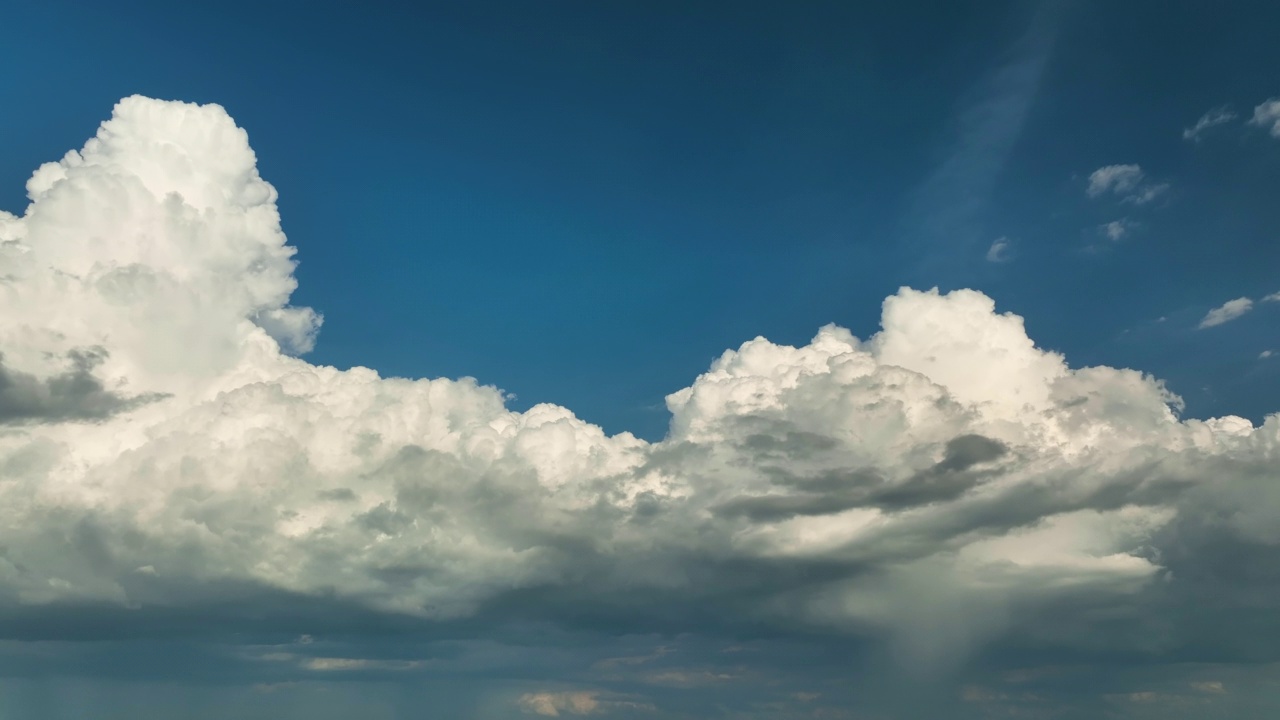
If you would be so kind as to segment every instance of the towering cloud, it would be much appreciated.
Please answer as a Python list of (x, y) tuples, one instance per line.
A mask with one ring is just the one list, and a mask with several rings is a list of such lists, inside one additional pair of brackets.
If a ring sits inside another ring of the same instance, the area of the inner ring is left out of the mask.
[[(1180, 401), (1158, 381), (1133, 370), (1075, 367), (1031, 341), (1022, 321), (980, 293), (902, 290), (884, 302), (881, 331), (865, 340), (829, 325), (801, 348), (757, 338), (726, 352), (689, 386), (670, 395), (671, 432), (658, 444), (604, 432), (556, 405), (511, 412), (499, 390), (470, 381), (384, 379), (371, 370), (314, 366), (292, 354), (310, 348), (321, 318), (291, 305), (293, 253), (280, 230), (275, 190), (258, 176), (246, 136), (220, 107), (126, 98), (85, 148), (37, 170), (28, 185), (31, 203), (22, 217), (0, 213), (0, 632), (12, 638), (57, 626), (74, 638), (84, 625), (55, 622), (90, 607), (175, 632), (198, 632), (200, 612), (218, 612), (231, 624), (269, 615), (282, 599), (318, 633), (340, 624), (339, 611), (434, 625), (539, 620), (570, 626), (610, 618), (625, 628), (724, 633), (735, 627), (805, 628), (888, 641), (905, 664), (927, 668), (1004, 637), (1044, 647), (1206, 648), (1205, 623), (1220, 622), (1224, 639), (1240, 632), (1238, 608), (1273, 608), (1278, 575), (1230, 569), (1280, 560), (1280, 416), (1256, 428), (1244, 419), (1179, 420)], [(520, 702), (540, 714), (588, 714), (609, 701), (584, 693), (526, 695)], [(1114, 632), (1101, 618), (1121, 618), (1148, 633)]]

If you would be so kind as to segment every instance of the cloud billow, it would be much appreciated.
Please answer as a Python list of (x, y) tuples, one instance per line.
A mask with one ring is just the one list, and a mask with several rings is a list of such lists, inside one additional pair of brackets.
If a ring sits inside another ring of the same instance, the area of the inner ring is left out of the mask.
[[(464, 629), (516, 619), (572, 625), (608, 618), (616, 631), (810, 630), (889, 643), (907, 665), (934, 665), (1012, 635), (1047, 647), (1104, 646), (1133, 651), (1133, 637), (1112, 634), (1089, 618), (1142, 611), (1209, 623), (1268, 596), (1273, 578), (1221, 570), (1225, 547), (1257, 562), (1278, 561), (1280, 415), (1257, 427), (1242, 419), (1181, 420), (1179, 399), (1149, 375), (1107, 367), (1075, 368), (1029, 339), (1022, 321), (977, 291), (902, 290), (884, 301), (881, 331), (865, 340), (832, 325), (798, 348), (757, 338), (726, 352), (687, 387), (670, 394), (671, 431), (657, 444), (605, 432), (556, 405), (511, 411), (499, 390), (470, 381), (385, 379), (370, 369), (337, 370), (293, 357), (314, 342), (320, 315), (288, 304), (296, 285), (271, 186), (259, 177), (247, 137), (219, 107), (125, 98), (84, 149), (38, 169), (28, 186), (32, 203), (21, 217), (0, 212), (0, 347), (6, 348), (0, 404), (10, 421), (0, 435), (0, 632), (92, 636), (68, 618), (89, 606), (182, 633), (199, 633), (200, 613), (215, 607), (229, 626), (293, 614), (320, 631), (355, 617)], [(624, 701), (570, 691), (522, 696), (534, 713), (586, 714)], [(1201, 625), (1165, 624), (1165, 647), (1190, 646)], [(1193, 604), (1211, 583), (1217, 603), (1207, 610)], [(1049, 612), (1061, 613), (1057, 628), (1038, 622)]]

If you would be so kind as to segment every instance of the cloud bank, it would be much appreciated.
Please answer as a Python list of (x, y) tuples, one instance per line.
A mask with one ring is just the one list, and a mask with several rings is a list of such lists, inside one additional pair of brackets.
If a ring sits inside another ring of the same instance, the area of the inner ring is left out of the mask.
[[(1180, 401), (1157, 380), (1127, 368), (1076, 367), (1030, 340), (1022, 321), (979, 292), (902, 290), (884, 301), (881, 330), (865, 340), (829, 325), (801, 348), (757, 338), (723, 354), (702, 375), (667, 398), (672, 426), (661, 443), (605, 433), (556, 405), (509, 411), (501, 391), (470, 380), (384, 378), (365, 367), (342, 371), (296, 358), (314, 342), (321, 316), (291, 305), (293, 254), (280, 228), (275, 189), (258, 176), (248, 137), (221, 108), (131, 97), (120, 102), (93, 140), (31, 176), (27, 212), (0, 219), (0, 637), (85, 640), (103, 631), (85, 618), (97, 613), (129, 631), (200, 634), (212, 614), (233, 630), (281, 610), (319, 635), (356, 616), (458, 630), (527, 621), (584, 629), (606, 622), (624, 632), (809, 633), (884, 643), (903, 668), (927, 673), (998, 642), (1064, 652), (1180, 653), (1277, 660), (1274, 648), (1251, 642), (1254, 619), (1274, 617), (1280, 578), (1280, 415), (1255, 428), (1245, 419), (1181, 420)], [(605, 694), (545, 692), (522, 695), (521, 707), (540, 715), (590, 715), (610, 706)], [(1112, 172), (1103, 189), (1132, 191), (1134, 174)]]

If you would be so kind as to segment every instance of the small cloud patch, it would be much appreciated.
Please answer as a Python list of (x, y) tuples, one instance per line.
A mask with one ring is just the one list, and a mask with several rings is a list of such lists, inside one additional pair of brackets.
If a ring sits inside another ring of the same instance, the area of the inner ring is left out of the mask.
[(1192, 126), (1183, 130), (1183, 139), (1195, 142), (1199, 141), (1204, 133), (1213, 128), (1235, 120), (1238, 116), (1228, 107), (1224, 106), (1208, 111)]
[(1246, 297), (1242, 297), (1228, 301), (1222, 305), (1209, 311), (1198, 325), (1198, 329), (1204, 329), (1224, 324), (1240, 317), (1252, 310), (1254, 304), (1252, 300)]
[(1007, 237), (1000, 237), (992, 243), (986, 254), (986, 261), (994, 263), (1003, 263), (1008, 262), (1011, 258), (1011, 244)]
[(1168, 183), (1154, 183), (1149, 181), (1141, 167), (1136, 164), (1121, 164), (1101, 167), (1090, 174), (1086, 194), (1091, 198), (1099, 198), (1106, 195), (1114, 195), (1123, 202), (1142, 205), (1150, 202), (1166, 192), (1169, 188)]
[(1280, 138), (1280, 98), (1272, 98), (1256, 106), (1252, 118), (1248, 121), (1249, 125), (1268, 128), (1269, 134), (1273, 137)]

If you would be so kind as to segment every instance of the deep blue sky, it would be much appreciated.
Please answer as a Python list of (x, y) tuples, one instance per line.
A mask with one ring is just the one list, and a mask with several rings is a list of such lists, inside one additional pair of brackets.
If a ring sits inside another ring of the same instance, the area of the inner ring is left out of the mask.
[[(0, 67), (0, 207), (21, 213), (24, 181), (38, 165), (82, 144), (119, 98), (131, 94), (222, 104), (248, 131), (264, 176), (279, 189), (285, 229), (299, 253), (297, 304), (314, 306), (327, 317), (312, 361), (406, 376), (472, 376), (518, 395), (514, 407), (553, 401), (606, 428), (660, 438), (667, 424), (663, 396), (686, 385), (719, 353), (757, 335), (798, 344), (832, 321), (865, 338), (876, 330), (881, 300), (902, 285), (978, 288), (1026, 319), (1032, 337), (1078, 364), (1128, 365), (1167, 379), (1197, 416), (1237, 413), (1256, 419), (1280, 407), (1280, 366), (1257, 355), (1279, 345), (1280, 305), (1268, 302), (1235, 322), (1198, 332), (1199, 318), (1228, 299), (1280, 291), (1280, 142), (1238, 120), (1186, 142), (1181, 131), (1213, 107), (1229, 104), (1246, 120), (1255, 105), (1278, 94), (1275, 3), (1078, 2), (1040, 7), (1026, 2), (806, 3), (505, 2), (446, 3), (218, 2), (69, 3), (44, 0), (7, 4)], [(1091, 171), (1112, 164), (1137, 164), (1168, 192), (1141, 207), (1084, 193)], [(1126, 217), (1134, 227), (1119, 243), (1102, 239), (1098, 226)], [(987, 263), (986, 250), (1000, 236), (1010, 240), (1010, 261)]]

